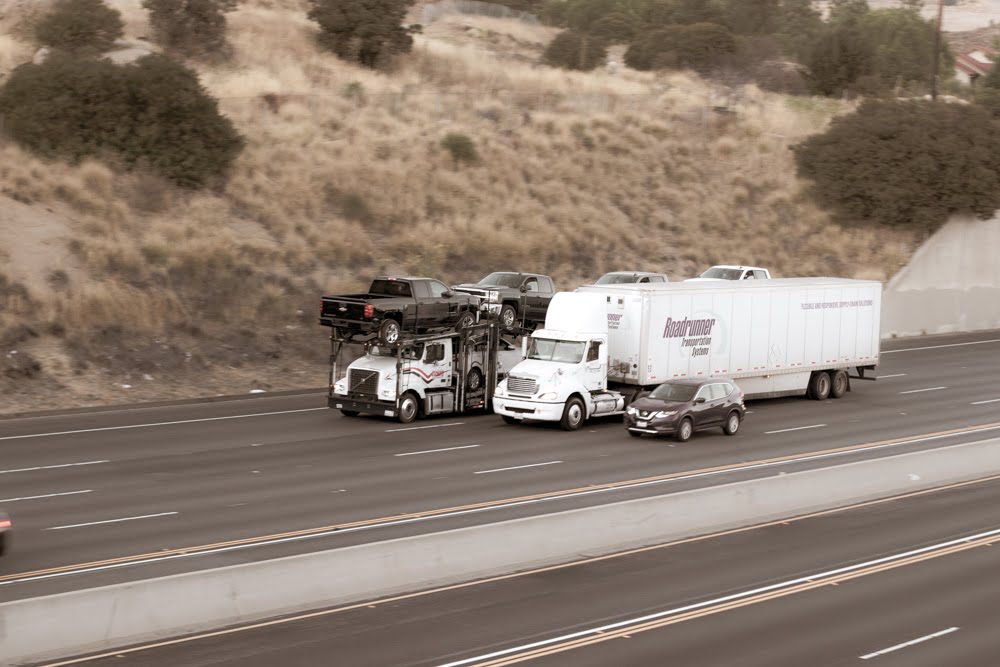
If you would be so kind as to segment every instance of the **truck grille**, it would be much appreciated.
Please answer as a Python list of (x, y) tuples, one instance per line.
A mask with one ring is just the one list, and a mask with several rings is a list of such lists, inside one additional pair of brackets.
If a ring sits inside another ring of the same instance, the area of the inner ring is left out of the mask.
[(513, 394), (530, 395), (537, 393), (538, 386), (537, 381), (531, 379), (514, 377), (508, 377), (508, 391)]
[(379, 375), (379, 371), (362, 369), (350, 369), (348, 381), (348, 390), (350, 395), (362, 395), (377, 396)]

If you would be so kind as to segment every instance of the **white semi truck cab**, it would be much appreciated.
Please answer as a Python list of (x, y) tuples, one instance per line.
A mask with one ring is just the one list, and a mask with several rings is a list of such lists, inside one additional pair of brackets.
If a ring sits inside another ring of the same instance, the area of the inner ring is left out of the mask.
[(365, 413), (393, 417), (406, 424), (422, 416), (489, 408), (495, 385), (521, 357), (520, 350), (510, 345), (500, 337), (498, 324), (492, 322), (473, 325), (455, 333), (403, 337), (393, 346), (368, 342), (363, 355), (349, 363), (342, 378), (339, 369), (345, 341), (332, 338), (334, 350), (331, 356), (330, 387), (327, 405), (350, 417)]
[(604, 296), (596, 293), (561, 292), (556, 294), (549, 305), (544, 327), (523, 340), (525, 358), (510, 370), (507, 378), (496, 387), (493, 398), (494, 409), (508, 424), (523, 421), (559, 421), (565, 430), (575, 430), (590, 416), (623, 414), (627, 401), (626, 394), (608, 390), (608, 323)]

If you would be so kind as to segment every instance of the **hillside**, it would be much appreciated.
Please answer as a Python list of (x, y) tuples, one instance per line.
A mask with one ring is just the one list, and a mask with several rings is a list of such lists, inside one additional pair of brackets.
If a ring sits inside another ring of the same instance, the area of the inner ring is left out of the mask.
[[(903, 264), (918, 240), (908, 233), (838, 227), (804, 196), (788, 146), (823, 127), (843, 107), (827, 100), (777, 96), (750, 87), (724, 88), (683, 73), (652, 75), (618, 67), (587, 74), (568, 73), (535, 64), (553, 29), (507, 20), (446, 14), (426, 26), (411, 54), (390, 74), (362, 70), (317, 50), (303, 3), (296, 0), (247, 0), (228, 18), (235, 59), (227, 66), (199, 69), (203, 83), (249, 141), (224, 190), (191, 194), (145, 174), (123, 174), (95, 161), (75, 166), (41, 161), (0, 139), (0, 390), (6, 396), (0, 411), (324, 385), (325, 331), (314, 322), (320, 292), (361, 288), (375, 273), (404, 271), (464, 282), (501, 268), (548, 272), (566, 289), (615, 269), (659, 270), (681, 280), (719, 262), (761, 263), (778, 275), (829, 275), (886, 279)], [(0, 22), (0, 77), (32, 57), (34, 48), (16, 36), (19, 18), (10, 10)], [(481, 159), (476, 166), (456, 165), (439, 142), (451, 131), (472, 137)], [(149, 33), (137, 1), (118, 0), (131, 40)]]

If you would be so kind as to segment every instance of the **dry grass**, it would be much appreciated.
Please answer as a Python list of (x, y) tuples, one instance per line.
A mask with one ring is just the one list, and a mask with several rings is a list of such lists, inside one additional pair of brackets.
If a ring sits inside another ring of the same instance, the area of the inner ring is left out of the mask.
[[(9, 144), (0, 144), (0, 192), (63, 216), (76, 267), (66, 283), (32, 295), (42, 304), (27, 316), (41, 331), (55, 321), (96, 342), (76, 348), (75, 357), (102, 358), (112, 344), (97, 333), (113, 330), (126, 339), (182, 340), (211, 364), (235, 330), (247, 331), (246, 350), (274, 359), (272, 335), (282, 335), (282, 349), (303, 349), (298, 364), (322, 343), (311, 317), (319, 291), (360, 289), (375, 272), (414, 272), (454, 282), (477, 279), (491, 270), (512, 268), (550, 273), (566, 289), (613, 269), (663, 270), (676, 279), (692, 276), (712, 263), (739, 262), (768, 265), (776, 275), (835, 275), (886, 279), (906, 261), (917, 239), (908, 233), (840, 228), (804, 197), (788, 148), (848, 108), (835, 101), (784, 98), (751, 88), (727, 89), (683, 73), (656, 75), (626, 70), (570, 73), (536, 65), (537, 54), (552, 34), (551, 29), (479, 17), (450, 16), (427, 26), (411, 54), (391, 74), (362, 70), (317, 50), (302, 0), (249, 0), (228, 16), (234, 63), (200, 70), (202, 81), (248, 139), (224, 192), (187, 194), (147, 174), (119, 174), (94, 161), (75, 166), (41, 162)], [(440, 142), (450, 131), (471, 137), (482, 160), (475, 166), (456, 166)], [(31, 53), (30, 46), (4, 35), (0, 39), (0, 70)], [(130, 38), (149, 30), (136, 3), (121, 3)], [(39, 266), (45, 276), (60, 267)], [(715, 113), (720, 105), (736, 113)]]

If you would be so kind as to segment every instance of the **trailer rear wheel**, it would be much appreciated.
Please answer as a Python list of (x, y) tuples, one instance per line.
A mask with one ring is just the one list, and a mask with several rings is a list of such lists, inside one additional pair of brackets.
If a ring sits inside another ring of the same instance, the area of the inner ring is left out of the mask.
[(739, 429), (741, 422), (740, 416), (738, 412), (734, 410), (729, 415), (725, 424), (722, 429), (725, 434), (731, 436), (736, 434)]
[(509, 424), (511, 425), (516, 424), (520, 421), (515, 418), (507, 415), (502, 415), (502, 420), (503, 418), (504, 423)]
[(690, 417), (685, 417), (678, 426), (675, 435), (675, 439), (680, 442), (685, 442), (689, 440), (693, 432), (693, 423)]
[(341, 412), (344, 416), (349, 417), (355, 417), (359, 416), (360, 412), (351, 410), (341, 409)]
[(830, 395), (832, 385), (830, 374), (825, 371), (815, 371), (811, 379), (809, 386), (809, 397), (818, 401), (826, 400)]
[(380, 325), (378, 333), (379, 341), (385, 344), (392, 345), (399, 341), (401, 330), (400, 323), (393, 319), (387, 317)]
[(830, 396), (834, 398), (841, 398), (848, 392), (849, 382), (848, 374), (844, 370), (840, 369), (832, 372), (832, 379)]
[(572, 431), (578, 429), (585, 419), (585, 409), (582, 401), (578, 398), (574, 397), (567, 401), (560, 424), (563, 430)]
[(415, 395), (411, 393), (405, 393), (402, 398), (399, 405), (399, 409), (397, 418), (399, 422), (406, 424), (413, 422), (416, 418), (419, 410), (419, 404)]

